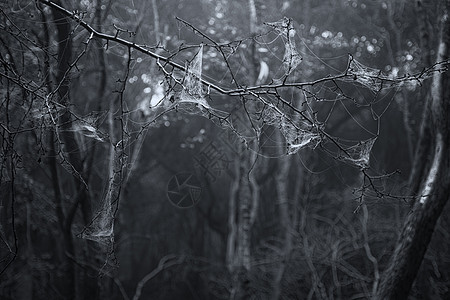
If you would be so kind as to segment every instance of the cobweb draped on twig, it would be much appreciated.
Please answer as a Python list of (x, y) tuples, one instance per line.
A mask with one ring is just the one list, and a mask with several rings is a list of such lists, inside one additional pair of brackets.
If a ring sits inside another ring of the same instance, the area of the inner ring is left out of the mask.
[(109, 137), (98, 128), (98, 123), (104, 119), (106, 114), (106, 110), (102, 112), (93, 112), (86, 116), (82, 117), (77, 117), (77, 120), (73, 124), (73, 131), (80, 135), (85, 137), (94, 139), (101, 142), (109, 141)]
[(264, 23), (267, 25), (275, 29), (275, 30), (285, 41), (285, 51), (283, 59), (283, 67), (287, 76), (302, 62), (302, 58), (296, 48), (294, 37), (296, 32), (294, 28), (292, 23), (293, 23), (291, 19), (285, 17), (281, 20), (276, 22), (268, 23)]
[(122, 175), (122, 171), (124, 164), (125, 157), (122, 150), (123, 150), (119, 142), (117, 146), (112, 147), (113, 155), (113, 162), (109, 177), (106, 191), (99, 209), (90, 224), (84, 228), (80, 235), (82, 238), (92, 240), (100, 243), (107, 244), (113, 241), (114, 233), (114, 211), (113, 204), (118, 201), (121, 189)]
[(200, 109), (205, 108), (210, 108), (210, 107), (205, 98), (205, 94), (203, 90), (202, 81), (201, 83), (202, 71), (203, 45), (200, 45), (200, 48), (198, 52), (191, 62), (188, 63), (186, 67), (186, 72), (185, 76), (183, 80), (183, 88), (179, 96), (179, 103), (189, 104), (193, 104)]
[(295, 42), (292, 38), (289, 41), (285, 43), (285, 52), (283, 60), (283, 64), (286, 75), (288, 75), (301, 63), (302, 59), (302, 58), (296, 49)]
[(290, 118), (283, 112), (274, 106), (268, 106), (263, 113), (263, 120), (267, 125), (271, 125), (279, 129), (283, 136), (284, 136), (287, 148), (287, 154), (289, 155), (297, 153), (300, 150), (308, 146), (314, 147), (317, 146), (320, 141), (320, 136), (313, 126), (306, 124), (306, 122), (301, 120), (297, 122)]
[(382, 74), (381, 70), (369, 67), (364, 65), (355, 59), (350, 55), (349, 60), (348, 66), (346, 72), (349, 77), (344, 78), (344, 81), (355, 82), (360, 84), (366, 87), (375, 92), (380, 91), (383, 87), (384, 81), (389, 78), (383, 74)]
[(345, 149), (345, 153), (342, 157), (342, 159), (362, 168), (368, 168), (369, 166), (370, 154), (373, 146), (377, 138), (375, 137), (367, 140), (362, 141), (355, 145)]
[(398, 76), (392, 73), (388, 75), (384, 74), (380, 69), (373, 68), (366, 65), (357, 60), (351, 55), (349, 57), (347, 67), (344, 77), (339, 80), (353, 83), (357, 83), (375, 92), (378, 92), (384, 89), (403, 87), (414, 87), (422, 84), (424, 80), (430, 78), (437, 72), (445, 72), (447, 69), (448, 61), (439, 62), (428, 68), (424, 69), (420, 72), (415, 74), (406, 74), (402, 76)]
[[(97, 141), (104, 142), (109, 140), (108, 135), (102, 132), (98, 127), (97, 123), (104, 117), (105, 113), (103, 112), (94, 112), (82, 117), (72, 114), (75, 118), (69, 129), (61, 129), (56, 126), (56, 138), (58, 141), (58, 156), (60, 165), (67, 171), (79, 180), (83, 184), (86, 189), (88, 189), (88, 185), (81, 174), (70, 161), (70, 156), (64, 146), (61, 134), (65, 131), (73, 132), (81, 149), (85, 151), (85, 138), (93, 139)], [(56, 123), (55, 119), (52, 117), (54, 127)]]
[[(351, 55), (349, 55), (349, 59), (346, 71), (345, 72), (346, 76), (341, 80), (348, 82), (357, 83), (375, 92), (381, 91), (382, 89), (398, 87), (402, 86), (407, 83), (412, 84), (420, 84), (426, 77), (421, 78), (417, 78), (413, 76), (408, 76), (398, 77), (391, 75), (389, 76), (385, 74), (379, 69), (374, 68), (367, 66), (363, 64), (357, 60)], [(426, 75), (424, 72), (422, 75)]]

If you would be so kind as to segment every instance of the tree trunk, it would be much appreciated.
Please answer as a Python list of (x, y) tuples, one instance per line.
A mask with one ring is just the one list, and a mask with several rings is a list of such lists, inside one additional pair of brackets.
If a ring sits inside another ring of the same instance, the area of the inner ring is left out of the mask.
[[(429, 140), (429, 137), (432, 133), (430, 125), (431, 121), (429, 100), (427, 101), (423, 107), (422, 118), (422, 124), (421, 124), (419, 136), (415, 151), (414, 159), (409, 179), (410, 191), (410, 195), (417, 195), (419, 192), (421, 179), (424, 178), (427, 166), (426, 162), (429, 155), (432, 151)], [(433, 44), (430, 36), (431, 28), (430, 28), (425, 7), (428, 1), (424, 0), (416, 0), (415, 7), (419, 28), (419, 33), (420, 47), (422, 52), (421, 54), (422, 66), (430, 66), (432, 63), (432, 52), (429, 46)], [(429, 99), (431, 99), (428, 90), (422, 93)]]
[[(227, 244), (227, 265), (231, 275), (232, 288), (231, 288), (230, 299), (246, 299), (250, 296), (249, 291), (249, 276), (251, 255), (250, 251), (251, 241), (251, 230), (256, 216), (259, 198), (259, 188), (256, 182), (255, 173), (255, 164), (257, 159), (257, 155), (254, 151), (257, 147), (257, 141), (253, 140), (247, 145), (241, 143), (238, 150), (239, 156), (236, 161), (235, 168), (235, 176), (233, 180), (231, 191), (229, 207), (229, 218), (228, 220), (229, 232)], [(257, 25), (257, 14), (254, 0), (249, 0), (249, 6), (250, 28), (252, 35), (256, 35)], [(253, 85), (256, 81), (257, 65), (255, 45), (251, 44), (251, 60), (249, 81)], [(250, 103), (243, 103), (244, 107), (241, 110), (240, 120), (243, 122), (244, 130), (252, 131), (252, 125), (245, 112), (245, 107), (254, 105), (251, 101)], [(246, 102), (245, 97), (241, 101)]]
[[(286, 267), (289, 262), (289, 258), (292, 250), (292, 234), (293, 228), (290, 213), (288, 189), (289, 175), (289, 170), (293, 160), (291, 156), (285, 156), (278, 159), (279, 166), (278, 168), (278, 172), (275, 179), (276, 183), (277, 197), (276, 201), (278, 205), (279, 214), (281, 226), (284, 236), (284, 242), (281, 251), (281, 262), (276, 266), (278, 267), (275, 271), (272, 295), (271, 299), (275, 300), (280, 299), (282, 290), (282, 279), (284, 275)], [(281, 133), (279, 133), (278, 141), (282, 141)]]
[(256, 154), (250, 151), (242, 144), (240, 151), (240, 156), (236, 163), (235, 176), (231, 192), (229, 218), (229, 233), (227, 247), (227, 264), (232, 276), (232, 290), (230, 295), (230, 299), (246, 299), (248, 296), (248, 272), (251, 268), (250, 264), (251, 256), (250, 250), (251, 242), (251, 229), (254, 222), (257, 207), (256, 204), (258, 200), (258, 189), (251, 170), (253, 165)]
[[(383, 275), (381, 282), (374, 299), (406, 299), (413, 284), (430, 241), (437, 221), (450, 195), (450, 159), (449, 155), (450, 133), (449, 103), (450, 88), (448, 71), (444, 73), (435, 72), (431, 89), (431, 97), (429, 101), (430, 117), (423, 120), (422, 126), (430, 126), (432, 134), (429, 140), (432, 158), (424, 168), (424, 175), (421, 179), (419, 193), (407, 218), (393, 255)], [(442, 22), (442, 29), (437, 58), (438, 62), (448, 59), (448, 49), (450, 42), (450, 27), (448, 13), (450, 6), (450, 1), (447, 0), (445, 13)], [(423, 159), (423, 157), (416, 157), (416, 159)]]
[[(73, 184), (70, 190), (75, 196), (72, 203), (67, 203), (68, 208), (66, 214), (60, 211), (60, 218), (63, 218), (63, 234), (65, 253), (67, 257), (66, 263), (68, 269), (66, 281), (67, 289), (66, 287), (67, 299), (93, 297), (96, 295), (97, 283), (95, 275), (89, 274), (89, 270), (85, 269), (82, 274), (77, 272), (74, 263), (76, 259), (76, 255), (72, 229), (73, 220), (80, 204), (84, 221), (87, 225), (92, 217), (92, 211), (86, 186), (88, 179), (84, 178), (85, 172), (83, 165), (82, 158), (72, 125), (72, 114), (70, 108), (71, 103), (70, 98), (70, 79), (69, 75), (71, 66), (72, 52), (72, 43), (70, 19), (57, 9), (52, 9), (53, 20), (56, 30), (56, 41), (58, 44), (58, 62), (56, 72), (57, 102), (63, 106), (58, 121), (58, 126), (56, 129), (56, 135), (60, 153), (63, 155), (62, 164), (73, 176)], [(89, 246), (85, 253), (85, 258), (94, 259), (94, 255)], [(78, 284), (83, 289), (78, 291)], [(61, 1), (55, 1), (59, 5)], [(55, 185), (56, 189), (61, 187)], [(60, 202), (60, 206), (65, 205)]]
[[(58, 52), (58, 62), (56, 80), (59, 86), (58, 93), (58, 102), (67, 107), (59, 119), (59, 123), (64, 133), (71, 133), (70, 113), (68, 106), (69, 81), (66, 75), (69, 65), (71, 57), (72, 43), (70, 35), (70, 24), (67, 18), (55, 9), (52, 12), (53, 16), (53, 21), (56, 27), (57, 32)], [(62, 228), (65, 268), (64, 272), (66, 276), (62, 279), (63, 283), (63, 294), (66, 299), (74, 299), (76, 295), (76, 282), (75, 267), (72, 259), (75, 257), (75, 253), (71, 229), (71, 227), (63, 213), (62, 206), (62, 200), (60, 196), (60, 187), (56, 170), (56, 160), (51, 159), (54, 169), (52, 173), (55, 192), (56, 204), (59, 222)], [(64, 137), (65, 149), (73, 148), (76, 141), (67, 134)], [(76, 156), (75, 152), (67, 151), (70, 155), (69, 160), (75, 163), (79, 161)]]

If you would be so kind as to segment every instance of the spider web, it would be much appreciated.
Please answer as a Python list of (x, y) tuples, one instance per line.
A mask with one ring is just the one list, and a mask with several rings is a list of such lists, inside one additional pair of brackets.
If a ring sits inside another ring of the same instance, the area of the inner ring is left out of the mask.
[(369, 89), (374, 92), (378, 92), (383, 89), (403, 86), (407, 82), (415, 81), (416, 83), (419, 79), (406, 77), (400, 78), (386, 75), (379, 69), (374, 68), (367, 66), (363, 64), (357, 60), (350, 54), (347, 68), (345, 74), (350, 76), (341, 79), (347, 82), (357, 83)]
[(105, 111), (101, 112), (93, 112), (86, 116), (82, 117), (77, 117), (77, 120), (73, 124), (73, 131), (78, 134), (83, 136), (89, 138), (102, 142), (108, 141), (109, 139), (108, 135), (102, 132), (98, 127), (98, 123), (103, 121), (107, 112)]
[(449, 63), (445, 61), (436, 64), (415, 74), (406, 74), (402, 76), (398, 76), (392, 73), (388, 75), (384, 74), (380, 69), (373, 68), (366, 65), (357, 60), (351, 55), (349, 56), (347, 68), (344, 74), (349, 76), (340, 79), (341, 81), (357, 83), (369, 89), (374, 92), (378, 92), (384, 89), (403, 87), (413, 88), (418, 85), (420, 85), (427, 79), (432, 77), (437, 72), (441, 72), (446, 70), (445, 65)]
[(92, 240), (104, 244), (108, 245), (113, 242), (114, 236), (114, 214), (113, 204), (117, 202), (120, 196), (122, 177), (122, 170), (125, 158), (123, 152), (118, 143), (116, 146), (112, 147), (113, 164), (110, 173), (105, 194), (99, 209), (90, 224), (84, 228), (80, 235), (81, 238)]
[(286, 73), (286, 75), (288, 75), (301, 63), (302, 59), (302, 58), (296, 49), (295, 42), (293, 39), (289, 39), (289, 41), (285, 43), (285, 53), (283, 59), (283, 66)]
[[(344, 91), (345, 95), (331, 96), (330, 100), (323, 98), (338, 94), (326, 83), (304, 90), (304, 101), (303, 105), (308, 106), (307, 102), (312, 102), (311, 107), (307, 108), (310, 118), (303, 115), (303, 108), (295, 104), (296, 100), (286, 98), (287, 94), (275, 92), (276, 96), (259, 93), (250, 93), (240, 96), (238, 92), (234, 95), (238, 97), (241, 103), (224, 105), (220, 100), (216, 101), (210, 91), (203, 87), (202, 75), (209, 81), (208, 75), (201, 72), (203, 63), (210, 65), (210, 57), (220, 57), (222, 44), (215, 47), (208, 47), (205, 51), (202, 43), (192, 59), (186, 63), (185, 73), (175, 74), (167, 72), (166, 76), (169, 88), (176, 93), (173, 103), (176, 110), (205, 117), (213, 121), (217, 125), (234, 133), (244, 144), (259, 147), (260, 135), (265, 134), (264, 138), (268, 140), (266, 149), (270, 152), (276, 147), (285, 147), (287, 155), (294, 154), (307, 147), (316, 148), (322, 141), (335, 138), (323, 131), (326, 127), (326, 123), (333, 112), (335, 105), (331, 107), (329, 114), (323, 122), (316, 122), (315, 110), (312, 106), (318, 106), (321, 102), (327, 105), (333, 101), (351, 99), (353, 96)], [(296, 33), (293, 21), (288, 18), (284, 18), (278, 21), (264, 24), (273, 29), (267, 33), (267, 37), (271, 37), (271, 41), (266, 41), (262, 37), (261, 47), (257, 50), (264, 55), (271, 55), (281, 63), (280, 68), (286, 77), (292, 73), (303, 60), (295, 44)], [(353, 86), (361, 85), (371, 91), (379, 91), (384, 88), (401, 84), (398, 79), (387, 76), (378, 69), (369, 67), (364, 65), (350, 56), (348, 61), (347, 68), (341, 79), (348, 82)], [(332, 150), (333, 155), (342, 154), (342, 159), (360, 167), (365, 167), (369, 164), (370, 151), (375, 140), (373, 139), (351, 146), (343, 145), (336, 154), (336, 149)], [(235, 63), (242, 63), (239, 55), (233, 56), (241, 48), (236, 48), (235, 52), (223, 58), (222, 67), (227, 69)], [(219, 86), (226, 81), (233, 83), (235, 79), (245, 78), (245, 74), (228, 70), (222, 79), (217, 82)], [(284, 142), (271, 137), (272, 131), (263, 132), (266, 125), (276, 128), (284, 138)], [(284, 56), (281, 60), (278, 54), (270, 49), (270, 45), (277, 40), (283, 42), (284, 49), (280, 42), (279, 54)], [(352, 116), (352, 120), (365, 131), (357, 119)], [(330, 65), (324, 65), (339, 72)], [(217, 50), (215, 56), (210, 54)], [(240, 110), (234, 110), (238, 105)], [(255, 152), (261, 149), (255, 148)], [(247, 108), (245, 103), (249, 103)], [(336, 137), (336, 142), (340, 139)]]
[(284, 136), (287, 149), (287, 154), (291, 155), (308, 146), (314, 147), (317, 146), (321, 139), (319, 133), (316, 132), (312, 126), (308, 126), (305, 121), (301, 121), (296, 122), (274, 106), (269, 106), (265, 111), (263, 117), (264, 122), (268, 125), (271, 125), (279, 129), (283, 136)]
[(375, 92), (380, 91), (383, 87), (384, 80), (389, 79), (378, 69), (369, 67), (364, 65), (350, 56), (349, 61), (348, 67), (346, 71), (346, 74), (351, 76), (343, 80), (346, 81), (355, 82), (366, 87)]
[(283, 58), (283, 67), (285, 71), (286, 76), (290, 74), (301, 62), (302, 58), (296, 48), (294, 37), (296, 33), (292, 23), (293, 23), (291, 19), (285, 17), (277, 22), (268, 23), (264, 23), (268, 26), (272, 27), (282, 38), (285, 42), (285, 52)]
[(204, 108), (208, 109), (210, 107), (205, 98), (205, 95), (201, 81), (202, 75), (203, 46), (204, 45), (200, 45), (200, 48), (198, 52), (191, 62), (188, 62), (186, 66), (186, 73), (183, 80), (183, 86), (181, 91), (179, 97), (178, 103), (183, 104), (188, 104), (181, 107), (184, 110), (189, 113), (193, 113), (193, 109), (197, 108), (201, 110)]
[(345, 154), (341, 157), (343, 161), (344, 160), (362, 168), (369, 168), (370, 154), (377, 137), (375, 137), (367, 140), (362, 141), (355, 145), (345, 149)]

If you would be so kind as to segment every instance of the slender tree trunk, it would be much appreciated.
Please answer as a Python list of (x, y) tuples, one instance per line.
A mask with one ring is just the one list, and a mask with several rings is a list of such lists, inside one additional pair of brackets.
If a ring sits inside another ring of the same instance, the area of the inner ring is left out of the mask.
[[(97, 111), (101, 111), (106, 91), (107, 83), (106, 57), (102, 42), (102, 40), (96, 39), (94, 43), (97, 56), (98, 66), (97, 70), (98, 74), (96, 80), (97, 84), (96, 101), (97, 101), (96, 108)], [(99, 285), (99, 280), (97, 272), (88, 268), (84, 268), (82, 281), (83, 287), (82, 295), (79, 296), (84, 299), (88, 298), (95, 299), (101, 296), (101, 290), (102, 286)], [(85, 248), (83, 252), (83, 261), (92, 265), (96, 265), (96, 253), (98, 250), (98, 243), (87, 239), (83, 239)], [(91, 195), (87, 191), (81, 198), (81, 208), (82, 208), (84, 224), (86, 225), (90, 223), (93, 217), (92, 210)], [(98, 147), (97, 148), (97, 143), (93, 142), (90, 147), (91, 150), (85, 154), (85, 161), (86, 170), (82, 170), (88, 185), (90, 176), (92, 171), (91, 167), (94, 161)], [(101, 32), (103, 20), (102, 15), (102, 0), (95, 0), (95, 28)]]
[[(57, 263), (62, 265), (62, 270), (65, 275), (58, 284), (59, 289), (66, 299), (73, 299), (75, 296), (75, 268), (73, 260), (69, 256), (73, 257), (74, 251), (71, 231), (69, 231), (69, 235), (67, 236), (66, 218), (63, 207), (64, 205), (62, 201), (62, 188), (60, 182), (60, 175), (58, 171), (58, 164), (57, 160), (58, 154), (56, 150), (56, 140), (54, 131), (50, 131), (48, 135), (48, 140), (47, 142), (49, 150), (48, 160), (47, 161), (50, 172), (55, 206), (55, 212), (58, 222), (59, 228), (59, 232), (62, 237), (63, 242), (59, 243), (59, 248), (55, 249), (58, 254)], [(49, 25), (45, 13), (41, 11), (41, 17), (44, 35), (44, 38), (40, 41), (44, 49), (49, 48), (50, 40)], [(49, 56), (45, 54), (43, 70), (44, 68), (46, 90), (49, 94), (52, 90), (53, 86), (51, 78)], [(55, 21), (57, 17), (53, 15)]]
[[(291, 156), (285, 156), (278, 159), (279, 166), (275, 181), (277, 193), (277, 202), (284, 241), (281, 251), (281, 262), (277, 264), (277, 268), (275, 271), (272, 295), (271, 299), (275, 300), (280, 299), (282, 290), (282, 279), (284, 275), (286, 267), (289, 262), (289, 257), (292, 250), (292, 234), (293, 228), (290, 214), (288, 185), (289, 179), (289, 171), (293, 160)], [(278, 141), (282, 141), (281, 133), (279, 133)]]
[[(271, 298), (275, 300), (282, 299), (282, 280), (289, 262), (290, 257), (293, 247), (293, 234), (295, 225), (298, 221), (298, 209), (297, 205), (300, 200), (301, 183), (297, 184), (293, 196), (294, 205), (295, 209), (290, 207), (289, 196), (289, 184), (291, 182), (289, 175), (291, 167), (295, 162), (295, 156), (285, 156), (285, 148), (280, 146), (278, 165), (278, 171), (275, 178), (275, 182), (277, 194), (277, 201), (280, 221), (284, 242), (281, 251), (281, 262), (278, 264), (274, 274), (273, 287)], [(302, 6), (302, 22), (305, 26), (305, 31), (309, 31), (311, 12), (311, 0), (304, 0)], [(298, 182), (304, 180), (302, 174), (302, 169), (296, 168), (295, 178)], [(295, 96), (296, 100), (296, 106), (301, 107), (304, 100), (300, 94)], [(277, 140), (279, 145), (283, 145), (284, 139), (280, 131), (278, 133)], [(300, 52), (307, 53), (305, 45), (302, 42)], [(295, 121), (296, 116), (292, 117)]]
[[(76, 151), (67, 151), (67, 149), (76, 148), (76, 142), (71, 131), (70, 112), (68, 107), (69, 81), (66, 75), (66, 71), (68, 70), (71, 57), (72, 47), (72, 41), (70, 35), (70, 24), (67, 18), (61, 14), (58, 10), (53, 10), (53, 21), (55, 25), (57, 33), (58, 51), (58, 61), (56, 77), (57, 84), (59, 84), (58, 97), (58, 102), (67, 107), (60, 117), (59, 122), (64, 133), (64, 146), (69, 156), (69, 160), (73, 162), (75, 168), (80, 166), (80, 161), (76, 155)], [(52, 167), (52, 174), (54, 186), (55, 196), (58, 202), (56, 205), (59, 222), (62, 228), (65, 268), (64, 276), (63, 293), (66, 299), (75, 299), (76, 295), (76, 275), (75, 266), (73, 260), (75, 253), (71, 228), (71, 223), (69, 224), (62, 208), (63, 207), (57, 171), (56, 170), (56, 159), (51, 161)], [(51, 146), (54, 147), (54, 140)]]
[[(400, 28), (396, 19), (396, 15), (402, 15), (402, 11), (395, 11), (395, 6), (396, 0), (390, 0), (388, 8), (388, 13), (387, 17), (390, 30), (388, 31), (393, 33), (393, 43), (391, 43), (391, 35), (387, 35), (387, 43), (390, 55), (389, 56), (389, 60), (392, 67), (397, 66), (397, 58), (400, 54), (402, 50), (402, 42), (404, 39), (403, 34), (404, 30)], [(410, 124), (410, 118), (411, 106), (407, 99), (409, 98), (406, 89), (404, 89), (395, 96), (401, 112), (403, 116), (403, 123), (405, 131), (408, 148), (408, 155), (409, 161), (412, 165), (414, 158), (414, 139), (413, 130)]]
[[(435, 72), (433, 79), (429, 103), (430, 117), (424, 119), (422, 126), (429, 126), (432, 133), (429, 140), (431, 152), (431, 160), (423, 168), (423, 176), (420, 180), (418, 197), (414, 203), (411, 211), (407, 218), (393, 255), (382, 277), (381, 282), (374, 299), (406, 299), (409, 293), (417, 274), (431, 238), (437, 221), (450, 196), (450, 149), (450, 122), (449, 113), (450, 91), (449, 72), (441, 73)], [(437, 58), (438, 62), (448, 59), (448, 48), (450, 44), (450, 27), (448, 14), (450, 7), (450, 1), (447, 0), (445, 13), (442, 22), (442, 29)], [(415, 159), (424, 159), (422, 156)]]
[[(79, 206), (81, 207), (82, 215), (85, 224), (89, 223), (92, 217), (92, 211), (88, 193), (85, 185), (88, 180), (84, 167), (79, 145), (78, 145), (72, 125), (72, 114), (70, 108), (71, 103), (70, 98), (70, 79), (69, 75), (72, 56), (72, 41), (70, 20), (57, 9), (52, 9), (53, 21), (56, 31), (56, 41), (58, 44), (58, 61), (56, 71), (56, 79), (57, 95), (59, 104), (63, 106), (58, 121), (57, 133), (59, 146), (65, 162), (63, 162), (73, 175), (73, 184), (70, 191), (76, 196), (72, 203), (68, 204), (68, 208), (66, 213), (62, 212), (59, 213), (63, 220), (63, 234), (65, 253), (67, 257), (67, 264), (70, 271), (67, 274), (67, 285), (71, 287), (67, 291), (67, 298), (72, 299), (77, 298), (96, 297), (97, 293), (97, 283), (95, 275), (89, 274), (89, 270), (86, 269), (79, 273), (75, 267), (74, 262), (76, 255), (73, 237), (72, 226), (74, 218)], [(95, 258), (89, 244), (84, 256), (88, 261)], [(105, 88), (104, 83), (100, 81), (103, 85), (98, 93), (103, 93)], [(55, 2), (60, 5), (60, 0)], [(91, 244), (88, 240), (86, 243)]]
[[(231, 276), (232, 286), (231, 288), (230, 299), (247, 299), (249, 296), (249, 281), (248, 274), (251, 267), (250, 263), (251, 259), (251, 232), (256, 216), (259, 199), (259, 188), (256, 182), (255, 173), (255, 165), (257, 158), (257, 154), (252, 150), (257, 148), (257, 141), (253, 140), (248, 145), (240, 144), (238, 150), (239, 156), (235, 164), (235, 176), (232, 184), (229, 207), (229, 217), (228, 222), (229, 232), (227, 244), (227, 263)], [(253, 42), (251, 48), (250, 83), (255, 84), (257, 76), (257, 64), (255, 46)], [(254, 0), (249, 0), (250, 29), (252, 34), (256, 34), (257, 26), (257, 14)], [(245, 113), (245, 109), (241, 109), (241, 119), (245, 130), (251, 131), (252, 126), (250, 121)], [(254, 103), (244, 103), (244, 106), (252, 106)], [(242, 102), (247, 101), (242, 97)]]
[[(410, 195), (416, 195), (419, 191), (421, 180), (425, 176), (427, 159), (431, 151), (429, 138), (432, 134), (430, 125), (431, 121), (429, 100), (428, 99), (423, 107), (422, 118), (422, 122), (418, 139), (414, 155), (414, 160), (413, 162), (409, 180), (410, 190)], [(428, 45), (432, 45), (430, 34), (431, 32), (425, 8), (428, 1), (426, 0), (415, 0), (415, 7), (419, 28), (419, 37), (422, 53), (421, 57), (424, 66), (430, 66), (432, 62), (431, 52)], [(425, 91), (424, 96), (430, 99), (429, 91)]]
[(417, 15), (417, 19), (419, 26), (419, 33), (420, 47), (422, 51), (421, 59), (423, 60), (423, 65), (428, 66), (432, 64), (432, 59), (430, 51), (425, 50), (429, 49), (429, 45), (431, 45), (431, 39), (430, 34), (432, 31), (425, 9), (425, 6), (428, 4), (429, 0), (415, 0), (415, 10)]
[(248, 177), (254, 177), (251, 173), (252, 166), (256, 155), (251, 152), (242, 145), (241, 154), (236, 165), (235, 174), (235, 181), (232, 186), (232, 193), (229, 206), (230, 210), (229, 214), (229, 232), (227, 248), (227, 262), (232, 278), (232, 291), (229, 299), (246, 299), (248, 296), (248, 273), (250, 269), (251, 254), (250, 250), (251, 242), (251, 231), (255, 218), (256, 208), (256, 202), (259, 197), (255, 180)]

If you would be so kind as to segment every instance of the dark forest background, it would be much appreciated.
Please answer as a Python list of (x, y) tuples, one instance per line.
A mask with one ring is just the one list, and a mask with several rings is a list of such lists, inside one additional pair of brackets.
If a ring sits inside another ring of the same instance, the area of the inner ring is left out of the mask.
[(449, 150), (448, 15), (449, 1), (407, 0), (239, 1), (215, 0), (180, 1), (134, 0), (32, 1), (8, 0), (0, 5), (0, 299), (407, 299), (450, 299), (449, 208), (445, 204), (449, 196)]

